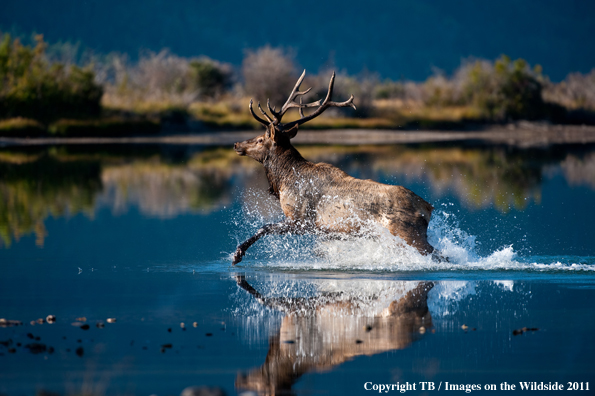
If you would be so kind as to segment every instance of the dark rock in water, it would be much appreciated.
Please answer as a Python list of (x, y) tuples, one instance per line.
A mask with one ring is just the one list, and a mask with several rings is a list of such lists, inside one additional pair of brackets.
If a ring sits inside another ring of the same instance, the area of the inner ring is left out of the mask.
[(181, 396), (227, 396), (223, 389), (216, 387), (194, 386), (192, 387), (187, 387), (182, 391)]
[(49, 348), (48, 346), (48, 353), (51, 354), (56, 350), (54, 348), (50, 346)]
[(82, 357), (84, 355), (84, 351), (83, 347), (78, 347), (75, 352), (77, 356)]
[(85, 324), (79, 327), (83, 330), (87, 330), (91, 327), (87, 324)]
[(9, 320), (4, 318), (0, 318), (0, 327), (9, 327), (22, 325), (22, 322), (17, 320)]
[(40, 341), (42, 339), (38, 336), (36, 337), (35, 338), (36, 341)]
[(207, 333), (205, 335), (208, 337), (210, 337), (214, 334), (210, 333)]
[(537, 331), (540, 329), (536, 328), (534, 328), (522, 327), (524, 328), (513, 330), (512, 334), (514, 335), (514, 336), (522, 334), (525, 332), (533, 331)]
[(12, 345), (13, 341), (12, 339), (9, 339), (5, 341), (0, 341), (0, 345), (4, 346), (5, 347), (9, 347), (7, 346)]
[(8, 351), (10, 353), (16, 353), (16, 349), (14, 348), (9, 348)]
[(35, 338), (33, 334), (31, 333), (27, 333), (26, 335), (29, 339), (33, 339)]
[(106, 325), (102, 322), (98, 322), (96, 325), (97, 328), (104, 328), (105, 326)]
[(166, 344), (164, 344), (160, 347), (165, 348), (171, 348), (174, 346), (170, 343)]
[(173, 331), (171, 330), (173, 329), (169, 328), (166, 330), (171, 333)]
[(60, 396), (60, 394), (58, 393), (45, 390), (41, 389), (43, 390), (39, 390), (36, 392), (36, 396)]
[(41, 343), (33, 343), (23, 346), (28, 349), (29, 349), (30, 352), (34, 354), (37, 354), (45, 352), (47, 349), (46, 345)]
[(148, 349), (147, 346), (143, 346), (142, 348), (143, 350), (147, 350)]
[(22, 344), (20, 342), (16, 344), (18, 346), (16, 347), (21, 347)]

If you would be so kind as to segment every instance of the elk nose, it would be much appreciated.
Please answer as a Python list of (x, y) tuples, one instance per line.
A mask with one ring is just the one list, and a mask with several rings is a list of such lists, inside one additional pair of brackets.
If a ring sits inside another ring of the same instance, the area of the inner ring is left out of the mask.
[(237, 149), (238, 147), (238, 143), (236, 143), (238, 142), (234, 143), (234, 149)]

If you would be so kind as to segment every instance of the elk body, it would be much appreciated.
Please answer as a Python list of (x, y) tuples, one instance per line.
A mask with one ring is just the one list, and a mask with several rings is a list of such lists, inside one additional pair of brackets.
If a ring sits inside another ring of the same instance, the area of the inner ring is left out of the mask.
[[(296, 102), (296, 98), (309, 92), (311, 88), (304, 91), (298, 91), (305, 75), (304, 70), (283, 107), (278, 111), (267, 102), (267, 106), (271, 116), (263, 110), (259, 102), (258, 107), (266, 121), (255, 114), (250, 100), (251, 115), (267, 128), (264, 134), (243, 142), (235, 143), (234, 148), (239, 155), (251, 157), (263, 165), (270, 187), (270, 192), (280, 200), (281, 207), (286, 217), (285, 221), (265, 225), (237, 248), (233, 260), (234, 265), (241, 261), (248, 248), (264, 235), (271, 233), (292, 233), (301, 234), (316, 231), (320, 232), (357, 234), (363, 225), (370, 221), (381, 225), (423, 254), (431, 254), (435, 249), (427, 242), (427, 230), (433, 207), (407, 188), (354, 178), (334, 166), (324, 163), (313, 163), (303, 158), (290, 141), (297, 133), (300, 125), (316, 117), (330, 107), (355, 107), (352, 96), (345, 102), (332, 102), (332, 96), (335, 74), (331, 76), (326, 99), (310, 103)], [(282, 124), (281, 119), (290, 108), (297, 108), (301, 116), (298, 120)], [(308, 108), (317, 108), (312, 114), (305, 116), (303, 111)]]

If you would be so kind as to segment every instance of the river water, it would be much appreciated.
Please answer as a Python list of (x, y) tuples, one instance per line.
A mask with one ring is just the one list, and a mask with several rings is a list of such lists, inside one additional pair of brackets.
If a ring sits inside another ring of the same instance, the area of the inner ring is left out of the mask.
[[(321, 242), (316, 236), (267, 236), (255, 244), (238, 267), (229, 265), (236, 246), (265, 223), (283, 218), (278, 203), (268, 195), (264, 173), (253, 159), (238, 157), (231, 148), (181, 145), (123, 145), (0, 147), (0, 317), (23, 322), (20, 326), (0, 326), (0, 395), (62, 394), (137, 394), (176, 395), (189, 386), (214, 386), (229, 394), (375, 394), (380, 384), (410, 387), (415, 395), (464, 387), (472, 393), (500, 393), (503, 387), (533, 382), (569, 386), (582, 394), (593, 394), (595, 383), (595, 146), (573, 145), (525, 149), (503, 146), (467, 145), (298, 146), (305, 158), (332, 163), (354, 176), (408, 187), (436, 207), (429, 228), (430, 242), (449, 257), (449, 262), (437, 263), (412, 251), (381, 231), (367, 238)], [(56, 323), (36, 323), (51, 314)]]

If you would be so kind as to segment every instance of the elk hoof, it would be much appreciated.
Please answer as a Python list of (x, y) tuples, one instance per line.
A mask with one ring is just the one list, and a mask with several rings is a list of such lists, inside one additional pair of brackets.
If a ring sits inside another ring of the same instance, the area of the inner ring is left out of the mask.
[(234, 255), (234, 257), (232, 263), (232, 265), (236, 265), (237, 263), (241, 262), (244, 255), (245, 255), (245, 250), (244, 252), (239, 246)]

